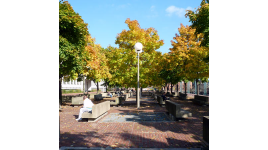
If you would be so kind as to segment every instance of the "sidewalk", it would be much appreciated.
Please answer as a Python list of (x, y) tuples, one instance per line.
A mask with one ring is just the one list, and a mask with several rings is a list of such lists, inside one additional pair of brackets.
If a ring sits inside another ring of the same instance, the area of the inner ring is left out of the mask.
[(75, 119), (78, 115), (80, 107), (62, 106), (63, 110), (59, 112), (60, 118), (60, 133), (59, 146), (66, 150), (72, 147), (77, 147), (71, 149), (84, 148), (82, 149), (91, 148), (107, 148), (105, 149), (114, 148), (137, 148), (141, 149), (148, 148), (199, 148), (197, 150), (209, 145), (203, 140), (202, 135), (203, 126), (201, 117), (209, 115), (209, 108), (206, 106), (197, 106), (192, 104), (190, 100), (181, 100), (177, 98), (171, 97), (171, 100), (184, 105), (183, 109), (190, 111), (193, 115), (193, 117), (189, 117), (187, 120), (177, 121), (160, 120), (154, 121), (147, 119), (134, 120), (129, 119), (127, 120), (121, 117), (121, 121), (116, 121), (116, 119), (110, 119), (109, 122), (104, 121), (110, 118), (109, 117), (119, 114), (124, 117), (127, 115), (132, 115), (132, 117), (136, 117), (139, 115), (144, 114), (148, 116), (147, 113), (152, 117), (156, 117), (152, 115), (157, 113), (164, 114), (166, 113), (165, 107), (161, 107), (149, 96), (143, 96), (141, 100), (140, 109), (137, 109), (136, 102), (136, 98), (134, 97), (128, 99), (122, 107), (111, 107), (110, 112), (96, 122), (91, 123), (86, 121), (78, 122)]

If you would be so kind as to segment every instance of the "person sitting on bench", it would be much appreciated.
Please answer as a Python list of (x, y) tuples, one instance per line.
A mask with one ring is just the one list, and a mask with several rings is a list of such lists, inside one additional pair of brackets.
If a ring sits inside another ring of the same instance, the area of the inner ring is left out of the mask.
[(165, 91), (162, 95), (163, 102), (164, 101), (168, 99), (168, 97), (167, 99)]
[(80, 108), (80, 110), (78, 118), (75, 120), (79, 121), (83, 119), (81, 118), (83, 113), (86, 112), (92, 112), (92, 106), (94, 105), (91, 100), (86, 97), (88, 96), (84, 96), (83, 98), (84, 102), (82, 103), (84, 103), (82, 108)]
[(109, 95), (112, 99), (112, 94), (109, 92), (108, 91), (108, 97)]

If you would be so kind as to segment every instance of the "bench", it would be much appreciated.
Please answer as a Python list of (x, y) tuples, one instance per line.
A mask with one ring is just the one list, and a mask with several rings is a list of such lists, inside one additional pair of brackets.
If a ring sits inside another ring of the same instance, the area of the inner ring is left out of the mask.
[(153, 96), (154, 100), (158, 101), (157, 100), (157, 94), (154, 94)]
[(173, 93), (172, 95), (169, 91), (168, 93), (167, 91), (166, 96), (173, 97)]
[(109, 112), (110, 108), (110, 101), (105, 101), (103, 102), (102, 102), (98, 104), (93, 105), (92, 108), (92, 112), (85, 112), (83, 113), (81, 118), (87, 118), (89, 122), (94, 121), (95, 121), (102, 116), (107, 113), (108, 110)]
[(126, 99), (127, 101), (130, 96), (130, 93), (126, 93), (122, 95), (125, 97), (125, 101)]
[(83, 96), (78, 96), (74, 97), (71, 97), (71, 105), (76, 106), (83, 105)]
[(90, 99), (94, 99), (94, 96), (99, 94), (89, 94), (88, 97)]
[(104, 98), (104, 100), (109, 101), (110, 101), (110, 105), (113, 106), (122, 105), (124, 101), (122, 101), (124, 100), (119, 98), (121, 97), (113, 97), (111, 98)]
[(179, 96), (181, 99), (186, 100), (187, 98), (187, 94), (182, 94), (184, 93), (179, 92)]
[(102, 94), (98, 94), (94, 95), (94, 100), (96, 101), (103, 100)]
[(160, 106), (164, 107), (165, 103), (165, 102), (162, 97), (162, 96), (157, 95), (157, 100)]
[(108, 98), (111, 97), (107, 94), (109, 93), (101, 93), (103, 98)]
[(194, 95), (194, 99), (192, 100), (194, 104), (201, 105), (207, 105), (208, 107), (209, 103), (209, 97), (208, 96)]
[(187, 118), (192, 116), (192, 113), (181, 108), (184, 105), (176, 103), (169, 100), (166, 100), (166, 109), (168, 112), (171, 119), (171, 120), (175, 120), (183, 118)]
[(209, 142), (209, 116), (203, 116), (203, 138), (208, 144)]

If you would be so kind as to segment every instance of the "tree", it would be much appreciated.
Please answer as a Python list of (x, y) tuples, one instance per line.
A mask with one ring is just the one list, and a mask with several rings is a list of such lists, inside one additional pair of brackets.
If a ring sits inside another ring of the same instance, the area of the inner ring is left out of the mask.
[(182, 78), (178, 76), (177, 77), (178, 71), (178, 69), (172, 67), (172, 63), (174, 63), (170, 61), (170, 54), (165, 53), (163, 56), (162, 65), (163, 65), (162, 69), (163, 68), (159, 73), (160, 78), (161, 78), (165, 81), (165, 85), (166, 87), (169, 82), (171, 85), (171, 92), (172, 94), (172, 89), (175, 83), (176, 85), (178, 82), (182, 80)]
[[(142, 29), (139, 24), (137, 20), (130, 21), (129, 17), (125, 22), (128, 26), (130, 30), (123, 30), (116, 38), (115, 44), (119, 44), (119, 48), (111, 49), (114, 53), (112, 59), (113, 66), (115, 70), (114, 72), (115, 82), (119, 83), (122, 85), (126, 85), (129, 87), (135, 87), (137, 83), (137, 60), (136, 55), (134, 48), (135, 43), (140, 42), (143, 46), (143, 51), (140, 55), (140, 87), (145, 87), (149, 85), (154, 85), (156, 81), (156, 76), (157, 78), (159, 70), (155, 69), (162, 69), (158, 67), (159, 61), (160, 60), (156, 60), (161, 57), (161, 53), (155, 51), (158, 49), (164, 44), (163, 40), (160, 40), (156, 30), (154, 28)], [(155, 78), (151, 78), (152, 75)], [(120, 72), (117, 71), (120, 70)]]
[(60, 104), (62, 103), (61, 82), (63, 77), (66, 76), (66, 78), (74, 79), (78, 77), (78, 74), (82, 72), (83, 68), (82, 67), (84, 64), (84, 60), (87, 56), (85, 54), (86, 39), (87, 35), (89, 35), (87, 27), (87, 23), (85, 23), (79, 14), (75, 12), (74, 11), (71, 5), (66, 1), (62, 2), (59, 2), (59, 88)]
[(103, 49), (100, 44), (95, 44), (95, 39), (90, 36), (92, 35), (88, 35), (87, 37), (87, 41), (88, 45), (86, 47), (86, 54), (88, 55), (88, 59), (87, 59), (83, 74), (89, 79), (93, 80), (97, 87), (97, 94), (99, 91), (99, 86), (98, 82), (99, 82), (106, 79), (111, 78), (111, 74), (109, 73), (109, 69), (108, 64), (107, 66), (108, 61), (105, 55), (105, 51)]
[(174, 68), (176, 68), (178, 72), (177, 76), (182, 78), (185, 84), (185, 94), (186, 92), (186, 84), (188, 81), (192, 81), (195, 79), (208, 78), (208, 74), (209, 68), (208, 70), (209, 63), (204, 61), (204, 58), (207, 56), (208, 52), (208, 48), (201, 46), (200, 45), (203, 39), (203, 34), (201, 33), (197, 35), (193, 34), (195, 33), (195, 29), (191, 28), (192, 27), (186, 26), (186, 27), (181, 24), (181, 28), (178, 28), (179, 32), (180, 35), (176, 34), (176, 35), (173, 39), (176, 41), (171, 41), (173, 47), (170, 50), (171, 60), (175, 63), (172, 63)]
[[(194, 12), (190, 10), (187, 10), (186, 17), (189, 17), (190, 20), (189, 20), (192, 24), (192, 28), (196, 28), (196, 32), (195, 33), (196, 35), (202, 33), (204, 34), (204, 38), (200, 46), (209, 47), (209, 0), (202, 0), (201, 4), (200, 5), (201, 7), (199, 8)], [(210, 61), (209, 60), (209, 55), (207, 55), (205, 59), (206, 62)]]

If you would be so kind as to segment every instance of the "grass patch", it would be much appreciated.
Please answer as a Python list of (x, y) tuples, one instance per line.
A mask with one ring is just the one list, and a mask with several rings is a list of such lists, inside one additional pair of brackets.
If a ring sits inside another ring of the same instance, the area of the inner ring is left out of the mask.
[(83, 93), (83, 91), (79, 89), (63, 89), (62, 92), (62, 94), (75, 93)]

